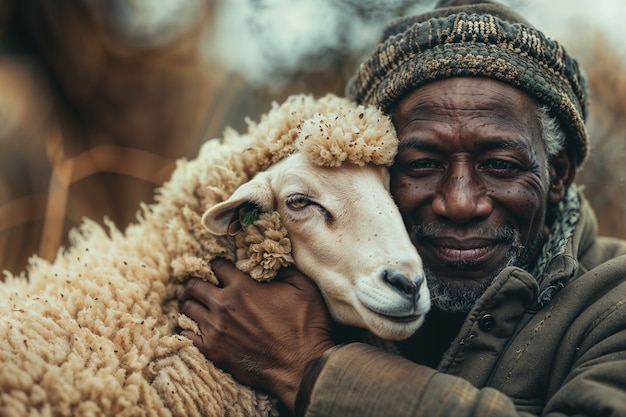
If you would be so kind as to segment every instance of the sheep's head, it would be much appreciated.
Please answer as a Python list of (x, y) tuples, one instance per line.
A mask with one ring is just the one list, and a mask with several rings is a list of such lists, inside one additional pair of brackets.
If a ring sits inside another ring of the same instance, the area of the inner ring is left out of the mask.
[(367, 328), (379, 337), (392, 340), (406, 338), (417, 330), (430, 306), (429, 294), (424, 279), (421, 260), (411, 242), (398, 209), (389, 193), (389, 175), (386, 165), (391, 165), (397, 146), (395, 132), (388, 118), (375, 109), (354, 106), (343, 100), (338, 111), (320, 113), (301, 122), (296, 142), (299, 151), (288, 156), (237, 189), (229, 199), (209, 209), (203, 216), (203, 222), (212, 233), (221, 234), (242, 230), (242, 242), (251, 239), (247, 228), (263, 226), (254, 232), (257, 247), (266, 252), (256, 257), (272, 270), (292, 262), (288, 252), (290, 246), (296, 266), (318, 284), (334, 318), (342, 323)]

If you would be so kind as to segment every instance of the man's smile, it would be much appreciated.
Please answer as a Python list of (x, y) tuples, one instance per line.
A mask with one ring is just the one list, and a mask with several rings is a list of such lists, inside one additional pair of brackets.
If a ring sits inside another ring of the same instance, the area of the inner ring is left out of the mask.
[(501, 246), (501, 242), (496, 240), (476, 239), (468, 239), (460, 240), (452, 238), (438, 238), (436, 239), (430, 239), (428, 242), (432, 248), (432, 252), (439, 262), (450, 266), (455, 265), (463, 266), (480, 264), (485, 263), (494, 257)]
[[(521, 247), (513, 231), (506, 227), (492, 229), (491, 232), (483, 230), (479, 232), (465, 233), (462, 237), (454, 236), (432, 225), (426, 227), (418, 226), (412, 234), (412, 239), (424, 261), (425, 265), (432, 271), (452, 280), (476, 280), (481, 281), (492, 275), (493, 271), (501, 268), (519, 254)], [(433, 233), (436, 229), (437, 233)]]

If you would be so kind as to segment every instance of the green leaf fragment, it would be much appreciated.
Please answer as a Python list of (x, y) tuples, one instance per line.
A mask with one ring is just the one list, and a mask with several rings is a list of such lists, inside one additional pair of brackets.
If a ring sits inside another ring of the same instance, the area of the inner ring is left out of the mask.
[(250, 226), (252, 224), (258, 219), (259, 215), (258, 209), (254, 208), (256, 209), (254, 209), (243, 214), (243, 217), (241, 218), (241, 222), (244, 227)]

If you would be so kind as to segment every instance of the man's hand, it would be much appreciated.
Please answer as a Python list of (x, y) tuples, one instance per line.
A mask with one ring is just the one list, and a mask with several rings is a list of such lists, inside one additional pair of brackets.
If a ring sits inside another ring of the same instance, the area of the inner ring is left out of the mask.
[(309, 279), (295, 269), (284, 269), (274, 281), (267, 283), (260, 283), (236, 269), (233, 264), (224, 260), (217, 260), (212, 262), (212, 267), (222, 286), (218, 287), (198, 279), (192, 279), (186, 284), (181, 311), (197, 323), (201, 332), (200, 336), (188, 330), (181, 332), (193, 342), (207, 358), (245, 384), (266, 389), (276, 395), (292, 412), (299, 384), (303, 377), (305, 367), (309, 361), (322, 355), (326, 350), (334, 345), (331, 339), (331, 320), (319, 290)]

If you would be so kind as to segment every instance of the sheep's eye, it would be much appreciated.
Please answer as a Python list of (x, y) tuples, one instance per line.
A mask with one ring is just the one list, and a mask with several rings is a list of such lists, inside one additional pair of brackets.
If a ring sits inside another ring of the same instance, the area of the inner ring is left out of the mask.
[(300, 194), (295, 194), (287, 198), (285, 203), (287, 207), (293, 210), (299, 210), (303, 209), (312, 204), (312, 202), (309, 198), (304, 195)]

